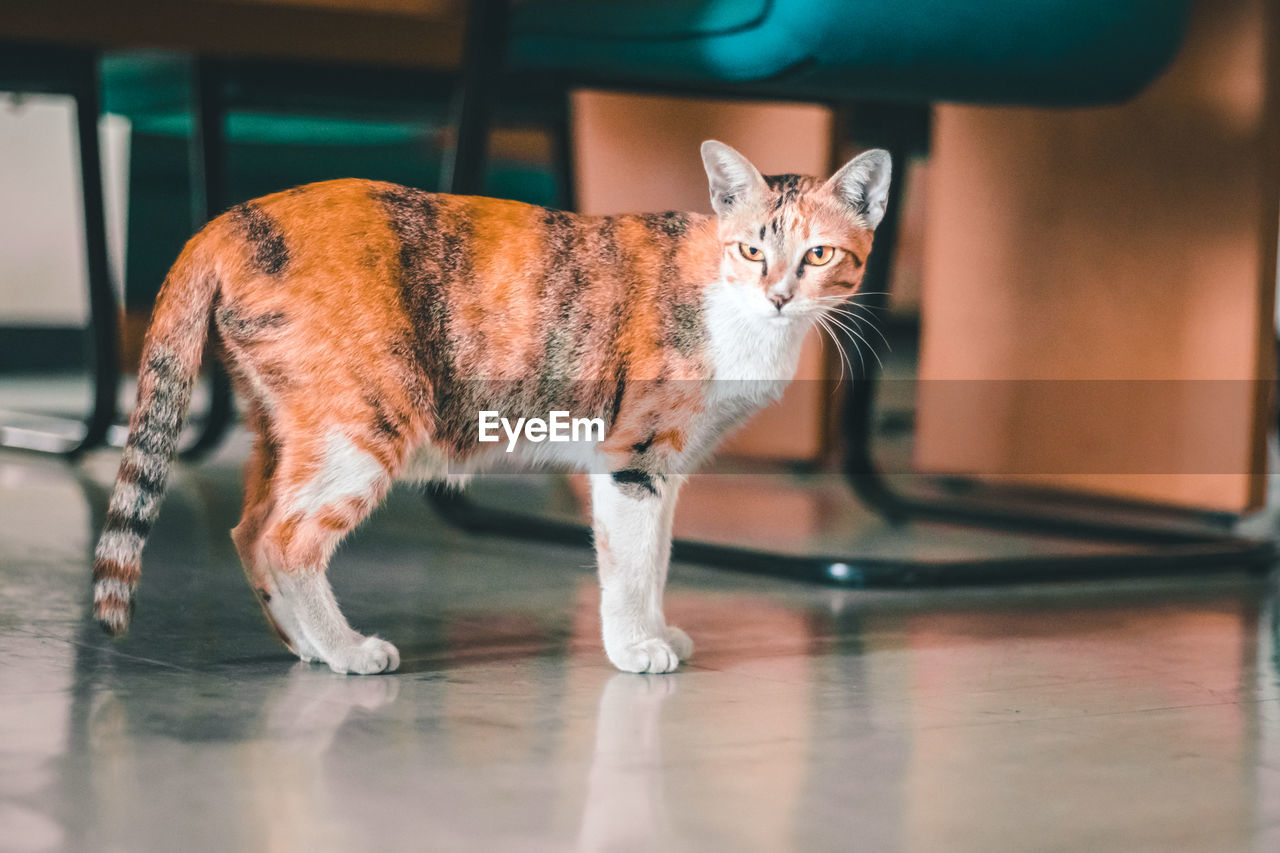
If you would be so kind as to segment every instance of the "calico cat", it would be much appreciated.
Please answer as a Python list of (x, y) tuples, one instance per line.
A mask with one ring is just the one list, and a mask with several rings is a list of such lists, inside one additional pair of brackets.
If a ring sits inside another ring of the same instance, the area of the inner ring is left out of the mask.
[(552, 459), (589, 472), (605, 653), (621, 671), (672, 672), (693, 650), (688, 635), (665, 622), (662, 605), (676, 496), (684, 479), (732, 427), (778, 396), (795, 371), (802, 337), (856, 291), (887, 200), (891, 158), (879, 149), (857, 156), (826, 182), (795, 175), (763, 176), (745, 157), (722, 143), (709, 140), (701, 146), (715, 216), (682, 213), (587, 217), (496, 199), (435, 194), (386, 183), (349, 179), (307, 185), (239, 205), (210, 222), (183, 249), (160, 291), (144, 346), (136, 407), (93, 568), (95, 617), (114, 636), (127, 631), (144, 543), (157, 513), (210, 328), (247, 409), (247, 424), (257, 438), (246, 467), (244, 509), (231, 538), (270, 623), (294, 654), (344, 673), (392, 672), (400, 663), (393, 644), (352, 630), (339, 609), (324, 572), (337, 544), (375, 508), (394, 480), (459, 483), (503, 454), (503, 446), (478, 442), (477, 413), (489, 409), (514, 420), (560, 410), (606, 420), (605, 440), (586, 445), (521, 442), (516, 453), (528, 460)]

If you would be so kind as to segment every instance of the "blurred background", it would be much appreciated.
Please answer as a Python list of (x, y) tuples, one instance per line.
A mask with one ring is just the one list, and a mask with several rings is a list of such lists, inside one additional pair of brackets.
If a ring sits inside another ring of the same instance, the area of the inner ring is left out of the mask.
[[(1280, 848), (1280, 604), (1272, 566), (1280, 516), (1275, 444), (1277, 238), (1280, 233), (1280, 2), (1258, 0), (74, 0), (0, 6), (0, 850), (365, 850), (910, 850), (1273, 851)], [(357, 680), (299, 662), (267, 631), (226, 532), (237, 520), (247, 439), (216, 369), (204, 376), (166, 503), (152, 536), (131, 635), (112, 643), (92, 624), (89, 568), (128, 420), (141, 338), (158, 286), (184, 241), (213, 215), (242, 200), (309, 181), (356, 176), (595, 213), (710, 209), (697, 145), (708, 137), (731, 143), (767, 173), (829, 173), (867, 146), (891, 149), (896, 179), (849, 336), (811, 340), (788, 396), (738, 434), (682, 494), (666, 616), (692, 633), (698, 649), (674, 675), (616, 674), (604, 660), (581, 480), (547, 472), (479, 478), (465, 500), (400, 488), (342, 548), (329, 574), (352, 624), (396, 642), (404, 663), (397, 674)]]
[[(715, 137), (740, 148), (766, 172), (828, 173), (867, 146), (888, 145), (898, 156), (892, 227), (885, 227), (851, 334), (837, 342), (813, 334), (788, 397), (731, 440), (706, 478), (694, 482), (681, 520), (729, 541), (762, 529), (783, 501), (789, 523), (768, 538), (835, 547), (865, 533), (844, 476), (858, 464), (945, 491), (993, 488), (1105, 499), (1227, 523), (1267, 505), (1267, 440), (1273, 425), (1277, 205), (1274, 10), (1265, 1), (978, 4), (962, 14), (929, 0), (888, 16), (880, 4), (627, 2), (407, 0), (201, 0), (180, 11), (146, 0), (122, 1), (110, 16), (72, 0), (2, 14), (0, 168), (0, 444), (57, 452), (121, 441), (140, 344), (157, 287), (182, 244), (210, 215), (246, 199), (308, 181), (354, 176), (510, 198), (589, 213), (709, 209), (697, 143)], [(200, 453), (229, 452), (221, 434), (231, 407), (216, 376), (198, 392), (190, 439)], [(572, 516), (582, 490), (566, 484), (539, 501)], [(76, 110), (97, 116), (94, 153)], [(726, 491), (717, 475), (746, 477), (751, 487)], [(850, 391), (876, 378), (875, 394)], [(830, 22), (811, 33), (802, 20)]]

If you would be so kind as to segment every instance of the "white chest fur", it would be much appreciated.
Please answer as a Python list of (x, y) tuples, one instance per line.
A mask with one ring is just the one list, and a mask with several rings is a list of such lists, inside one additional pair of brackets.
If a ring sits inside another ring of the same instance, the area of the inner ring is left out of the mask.
[(796, 372), (802, 343), (808, 324), (800, 320), (789, 320), (770, 315), (749, 303), (749, 295), (722, 281), (710, 287), (706, 300), (706, 320), (709, 332), (712, 375), (711, 400), (735, 404), (749, 403), (764, 405), (777, 399)]

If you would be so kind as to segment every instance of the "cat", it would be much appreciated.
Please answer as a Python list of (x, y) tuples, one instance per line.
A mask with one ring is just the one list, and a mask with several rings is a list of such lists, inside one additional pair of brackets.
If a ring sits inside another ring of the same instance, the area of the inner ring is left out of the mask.
[(588, 445), (520, 442), (521, 458), (564, 462), (589, 473), (605, 654), (623, 672), (670, 673), (693, 652), (689, 635), (665, 622), (663, 604), (676, 495), (687, 476), (729, 430), (779, 395), (794, 373), (804, 333), (856, 292), (886, 203), (892, 163), (887, 151), (867, 150), (824, 181), (794, 174), (763, 176), (742, 154), (711, 139), (701, 149), (714, 212), (588, 217), (497, 199), (436, 194), (380, 182), (344, 179), (306, 185), (238, 205), (210, 222), (184, 246), (159, 293), (144, 345), (136, 405), (93, 566), (95, 618), (115, 637), (128, 630), (143, 546), (157, 514), (210, 328), (241, 396), (256, 443), (246, 464), (243, 514), (231, 537), (270, 625), (296, 656), (343, 673), (386, 673), (399, 667), (399, 651), (384, 639), (355, 632), (340, 611), (324, 572), (338, 543), (375, 508), (395, 480), (460, 483), (504, 453), (502, 447), (477, 441), (477, 413), (483, 408), (520, 418), (560, 410), (607, 421), (605, 439)]

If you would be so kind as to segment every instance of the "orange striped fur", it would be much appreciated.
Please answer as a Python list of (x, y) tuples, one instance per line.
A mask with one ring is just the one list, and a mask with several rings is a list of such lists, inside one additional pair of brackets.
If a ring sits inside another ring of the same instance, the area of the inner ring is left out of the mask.
[(323, 577), (334, 547), (379, 504), (394, 479), (455, 480), (492, 462), (496, 448), (478, 442), (477, 412), (494, 409), (512, 420), (563, 410), (607, 423), (606, 439), (576, 462), (593, 473), (606, 652), (624, 670), (667, 671), (692, 650), (686, 635), (666, 625), (659, 610), (610, 585), (618, 574), (633, 589), (665, 581), (671, 515), (679, 483), (729, 429), (782, 388), (803, 331), (856, 289), (883, 205), (889, 162), (881, 151), (862, 156), (827, 182), (793, 176), (764, 177), (728, 146), (708, 142), (703, 149), (717, 216), (677, 213), (590, 218), (497, 199), (434, 194), (385, 183), (346, 179), (303, 186), (240, 205), (212, 221), (186, 245), (160, 292), (144, 347), (136, 409), (94, 566), (96, 617), (115, 635), (128, 627), (143, 545), (156, 514), (210, 328), (246, 409), (256, 443), (245, 469), (245, 513), (232, 535), (248, 577), (277, 633), (303, 658), (321, 660), (342, 672), (394, 670), (399, 655), (391, 644), (349, 629)]

